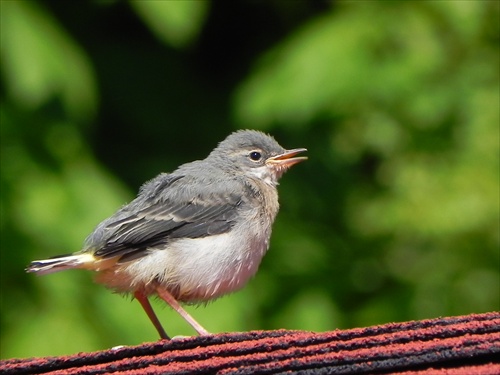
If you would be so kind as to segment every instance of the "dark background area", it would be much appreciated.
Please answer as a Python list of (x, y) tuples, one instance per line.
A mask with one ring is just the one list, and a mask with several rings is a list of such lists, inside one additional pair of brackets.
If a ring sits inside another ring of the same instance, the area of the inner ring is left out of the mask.
[[(271, 247), (256, 276), (245, 289), (201, 308), (187, 307), (204, 327), (214, 332), (285, 328), (322, 331), (417, 319), (490, 311), (500, 309), (499, 238), (499, 3), (495, 1), (279, 1), (257, 2), (146, 1), (132, 2), (1, 1), (1, 358), (65, 354), (156, 340), (156, 333), (138, 304), (92, 283), (89, 272), (71, 271), (39, 278), (23, 273), (30, 260), (76, 251), (92, 228), (133, 197), (142, 183), (183, 163), (205, 157), (228, 133), (241, 128), (260, 129), (273, 135), (285, 148), (308, 147), (309, 160), (283, 176), (280, 187), (281, 210), (274, 227)], [(154, 305), (169, 335), (191, 334), (191, 328), (160, 302)]]

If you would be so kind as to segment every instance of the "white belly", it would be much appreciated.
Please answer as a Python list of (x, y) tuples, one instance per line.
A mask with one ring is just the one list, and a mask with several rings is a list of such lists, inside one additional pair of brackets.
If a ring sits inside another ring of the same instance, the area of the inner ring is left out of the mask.
[(105, 271), (98, 277), (98, 281), (104, 283), (110, 288), (125, 292), (141, 289), (147, 294), (153, 294), (158, 284), (170, 291), (179, 301), (190, 302), (197, 302), (206, 301), (240, 289), (256, 272), (263, 256), (268, 249), (270, 233), (244, 238), (238, 235), (238, 231), (233, 228), (232, 232), (219, 235), (196, 239), (179, 239), (165, 249), (161, 250), (154, 250), (147, 256)]

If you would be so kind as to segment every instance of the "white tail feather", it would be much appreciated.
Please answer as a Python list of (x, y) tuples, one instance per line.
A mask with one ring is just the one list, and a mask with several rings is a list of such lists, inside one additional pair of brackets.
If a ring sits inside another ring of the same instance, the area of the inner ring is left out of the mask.
[(71, 255), (58, 257), (42, 260), (38, 260), (34, 261), (26, 268), (26, 272), (35, 273), (41, 275), (48, 274), (68, 269), (81, 268), (93, 268), (88, 266), (96, 261), (93, 255), (88, 253), (82, 253), (84, 254)]

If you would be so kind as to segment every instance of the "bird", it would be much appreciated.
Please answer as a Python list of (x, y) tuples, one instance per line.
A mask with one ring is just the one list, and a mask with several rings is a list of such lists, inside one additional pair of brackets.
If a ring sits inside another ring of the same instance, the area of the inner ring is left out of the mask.
[(255, 275), (263, 257), (269, 248), (272, 226), (279, 209), (277, 189), (279, 178), (292, 166), (307, 159), (307, 156), (296, 156), (308, 150), (304, 148), (285, 150), (272, 136), (256, 130), (239, 130), (230, 134), (212, 150), (206, 158), (181, 165), (171, 173), (162, 173), (141, 186), (136, 198), (116, 211), (113, 215), (101, 222), (85, 240), (81, 250), (74, 253), (31, 262), (26, 272), (42, 275), (69, 269), (84, 269), (96, 272), (95, 281), (118, 293), (131, 294), (140, 303), (162, 339), (170, 339), (149, 302), (150, 296), (159, 296), (176, 311), (202, 336), (211, 334), (183, 308), (181, 304), (198, 304), (207, 302), (240, 289)]

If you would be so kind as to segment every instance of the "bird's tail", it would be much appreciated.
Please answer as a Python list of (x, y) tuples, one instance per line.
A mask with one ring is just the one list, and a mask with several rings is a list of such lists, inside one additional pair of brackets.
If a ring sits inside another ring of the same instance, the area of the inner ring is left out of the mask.
[(95, 263), (95, 259), (93, 255), (89, 253), (81, 253), (77, 254), (58, 256), (43, 260), (38, 260), (31, 262), (29, 266), (26, 268), (26, 272), (39, 274), (40, 275), (48, 274), (68, 269), (81, 268), (94, 268), (90, 266)]

